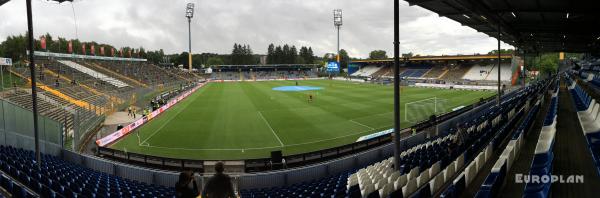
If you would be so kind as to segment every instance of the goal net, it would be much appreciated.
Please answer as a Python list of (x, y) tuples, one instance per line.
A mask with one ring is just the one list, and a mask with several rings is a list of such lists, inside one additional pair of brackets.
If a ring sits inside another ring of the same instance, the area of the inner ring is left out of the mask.
[(406, 122), (415, 123), (429, 119), (430, 116), (435, 114), (438, 115), (445, 112), (450, 111), (451, 107), (448, 100), (435, 97), (430, 98), (417, 101), (406, 103), (404, 108), (405, 112), (404, 117)]

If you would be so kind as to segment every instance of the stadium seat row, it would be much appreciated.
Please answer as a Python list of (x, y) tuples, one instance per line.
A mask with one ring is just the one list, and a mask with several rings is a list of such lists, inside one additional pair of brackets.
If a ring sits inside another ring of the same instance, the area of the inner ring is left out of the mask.
[[(529, 112), (523, 121), (519, 126), (513, 133), (512, 138), (506, 146), (498, 160), (497, 159), (495, 163), (490, 172), (486, 178), (480, 189), (476, 195), (476, 197), (492, 197), (498, 193), (499, 189), (505, 180), (507, 172), (509, 171), (509, 168), (512, 164), (514, 162), (514, 158), (510, 158), (511, 154), (518, 153), (522, 146), (524, 141), (524, 136), (532, 124), (539, 110), (540, 103), (539, 100)], [(512, 161), (508, 159), (513, 159)]]
[(174, 189), (161, 186), (147, 184), (122, 178), (105, 173), (98, 172), (62, 160), (53, 156), (46, 155), (42, 155), (42, 162), (40, 170), (35, 164), (34, 152), (0, 145), (0, 170), (14, 178), (37, 194), (43, 197), (171, 197), (175, 194)]
[[(517, 109), (527, 109), (530, 102), (527, 102), (535, 96), (545, 88), (548, 81), (544, 81), (533, 84), (516, 93), (516, 95), (509, 95), (510, 99), (505, 100), (501, 106), (503, 107), (511, 107), (501, 111), (507, 116), (501, 119), (501, 127), (488, 133), (487, 139), (481, 139), (480, 143), (472, 145), (466, 152), (466, 154), (473, 153), (479, 153), (473, 158), (467, 156), (465, 162), (469, 162), (467, 166), (452, 182), (448, 187), (441, 192), (440, 197), (459, 197), (464, 190), (466, 188), (470, 185), (481, 169), (490, 159), (493, 153), (493, 150), (498, 149), (500, 142), (505, 139), (510, 131), (514, 131), (512, 127), (516, 122), (523, 112), (522, 110), (517, 111)], [(497, 164), (502, 164), (502, 166), (506, 166), (506, 162), (514, 159), (516, 155), (516, 151), (514, 148), (519, 147), (522, 143), (517, 140), (507, 145), (513, 149), (504, 150), (498, 161), (502, 163), (496, 163), (494, 168), (502, 170), (507, 168), (499, 168)], [(520, 135), (516, 137), (518, 139)]]
[[(530, 177), (536, 177), (548, 176), (552, 174), (552, 164), (554, 156), (553, 150), (555, 139), (557, 119), (558, 101), (558, 95), (559, 91), (557, 87), (552, 94), (550, 106), (545, 118), (544, 124), (541, 130), (535, 149), (534, 155), (529, 173)], [(530, 182), (526, 184), (523, 195), (525, 197), (549, 197), (551, 182)]]
[[(597, 172), (600, 176), (600, 107), (600, 103), (597, 103), (595, 99), (593, 99), (575, 82), (571, 78), (567, 73), (565, 79), (567, 83), (571, 83), (569, 90), (573, 99), (575, 107), (577, 108), (577, 113), (581, 128), (586, 138), (589, 150), (592, 155), (594, 161), (596, 166)], [(592, 82), (593, 85), (593, 81), (587, 81)]]

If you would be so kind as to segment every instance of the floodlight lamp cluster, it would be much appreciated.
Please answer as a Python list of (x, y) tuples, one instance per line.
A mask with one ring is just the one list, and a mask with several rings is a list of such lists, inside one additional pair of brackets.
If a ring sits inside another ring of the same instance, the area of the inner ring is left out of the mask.
[(334, 25), (337, 26), (341, 26), (342, 24), (342, 10), (340, 9), (335, 9), (334, 11), (333, 9), (334, 19)]
[(188, 3), (186, 9), (186, 16), (187, 18), (191, 18), (193, 17), (194, 9), (194, 3)]

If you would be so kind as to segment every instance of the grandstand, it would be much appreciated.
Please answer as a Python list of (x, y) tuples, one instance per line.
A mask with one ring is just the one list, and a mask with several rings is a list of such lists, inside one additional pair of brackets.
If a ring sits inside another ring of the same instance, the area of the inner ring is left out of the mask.
[(210, 77), (211, 80), (238, 81), (251, 81), (274, 80), (299, 79), (309, 79), (317, 77), (316, 65), (217, 65), (212, 68), (212, 73)]
[[(430, 56), (409, 58), (405, 64), (399, 70), (401, 77), (410, 80), (433, 80), (441, 82), (468, 84), (475, 81), (480, 82), (491, 82), (497, 80), (497, 69), (494, 65), (493, 59), (498, 57), (483, 55), (473, 55), (469, 56), (461, 55), (453, 56)], [(390, 65), (391, 60), (361, 60), (352, 62), (353, 64), (364, 65), (361, 69), (351, 74), (350, 77), (371, 77), (375, 81), (385, 78), (393, 78), (393, 71)], [(512, 65), (507, 62), (512, 59), (516, 59), (520, 58), (511, 55), (502, 55), (503, 64), (501, 70), (502, 81), (510, 81), (514, 70)]]
[(351, 76), (369, 77), (370, 77), (381, 70), (382, 70), (383, 67), (382, 66), (368, 65), (363, 67), (362, 67), (357, 71), (351, 74)]

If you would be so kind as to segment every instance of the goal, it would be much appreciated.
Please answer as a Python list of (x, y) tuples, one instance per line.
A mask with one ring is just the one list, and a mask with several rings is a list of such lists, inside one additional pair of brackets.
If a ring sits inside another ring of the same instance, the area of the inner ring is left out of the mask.
[(431, 98), (425, 99), (412, 102), (406, 103), (404, 108), (405, 112), (404, 117), (406, 122), (415, 123), (429, 119), (430, 116), (435, 114), (436, 115), (449, 111), (451, 107), (448, 100), (441, 98), (433, 97)]

